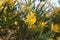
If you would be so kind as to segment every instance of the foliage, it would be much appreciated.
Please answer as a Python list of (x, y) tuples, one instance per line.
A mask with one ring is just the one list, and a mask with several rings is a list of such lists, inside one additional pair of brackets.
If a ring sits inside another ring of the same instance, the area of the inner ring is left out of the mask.
[[(0, 0), (0, 40), (60, 40), (60, 17), (59, 19), (60, 15), (60, 8), (55, 8), (51, 6), (46, 7), (46, 4), (48, 4), (46, 0), (42, 0), (44, 1), (40, 0), (39, 0), (40, 2), (36, 7), (35, 4), (35, 0), (25, 0), (25, 2), (24, 2), (21, 0), (20, 2), (17, 0)], [(52, 7), (49, 9), (47, 8)], [(44, 2), (43, 4), (41, 3)]]

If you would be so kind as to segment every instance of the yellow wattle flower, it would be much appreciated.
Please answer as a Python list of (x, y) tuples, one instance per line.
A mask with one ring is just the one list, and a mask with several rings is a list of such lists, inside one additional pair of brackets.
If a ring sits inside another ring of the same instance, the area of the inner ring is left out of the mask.
[(27, 15), (25, 21), (25, 23), (28, 23), (30, 25), (34, 24), (36, 22), (36, 18), (33, 12), (32, 13)]
[(60, 40), (60, 36), (56, 38), (58, 39), (56, 40)]
[(0, 6), (2, 6), (3, 1), (1, 0), (0, 1)]
[(45, 27), (47, 23), (47, 21), (45, 22), (40, 21), (39, 24), (41, 27)]
[(18, 22), (16, 21), (13, 23), (16, 25), (18, 25)]
[(26, 12), (29, 13), (31, 10), (31, 8), (27, 6), (26, 8)]
[(59, 32), (59, 28), (58, 25), (54, 24), (51, 24), (51, 31), (58, 33)]
[(36, 25), (32, 24), (34, 25), (31, 25), (27, 28), (30, 29), (35, 29), (36, 27)]
[(4, 8), (1, 4), (0, 6), (0, 10), (2, 10)]

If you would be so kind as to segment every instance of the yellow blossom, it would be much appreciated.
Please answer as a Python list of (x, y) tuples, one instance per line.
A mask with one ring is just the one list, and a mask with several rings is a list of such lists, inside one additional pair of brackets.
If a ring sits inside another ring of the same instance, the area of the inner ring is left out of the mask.
[(32, 13), (27, 15), (25, 21), (27, 23), (30, 25), (34, 24), (36, 22), (36, 18), (33, 12)]
[(29, 29), (34, 27), (31, 26), (28, 27)]
[(26, 7), (26, 11), (28, 14), (31, 10), (30, 7)]
[(2, 2), (3, 4), (2, 0), (0, 0), (0, 6), (2, 6)]
[(3, 8), (2, 4), (1, 6), (0, 4), (0, 10), (4, 9)]
[(59, 32), (59, 28), (57, 24), (51, 24), (51, 31), (59, 33), (57, 32)]
[(15, 21), (14, 24), (17, 25), (18, 23), (19, 22)]
[(60, 40), (60, 36), (56, 38), (58, 39), (56, 40)]
[(35, 29), (36, 27), (36, 25), (31, 25), (27, 28), (31, 29)]
[(45, 27), (47, 23), (47, 21), (45, 22), (40, 21), (39, 24), (41, 27)]

